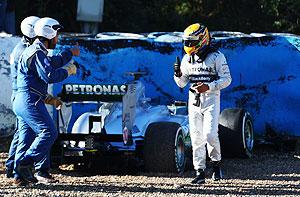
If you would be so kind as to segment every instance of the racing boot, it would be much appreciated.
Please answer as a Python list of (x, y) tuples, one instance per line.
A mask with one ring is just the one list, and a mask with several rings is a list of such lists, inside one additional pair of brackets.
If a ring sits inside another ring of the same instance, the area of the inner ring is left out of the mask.
[(19, 164), (16, 168), (16, 172), (20, 177), (21, 179), (26, 181), (31, 184), (31, 183), (33, 184), (38, 182), (38, 181), (34, 176), (32, 170), (32, 165), (28, 164), (27, 165), (21, 164)]
[(197, 169), (196, 177), (190, 182), (193, 184), (204, 184), (205, 182), (205, 174), (204, 170), (200, 169), (198, 171)]
[(43, 183), (45, 184), (52, 183), (56, 183), (59, 181), (57, 180), (56, 180), (52, 177), (50, 173), (46, 171), (38, 171), (35, 175), (35, 176), (37, 179), (39, 183)]
[(213, 163), (213, 171), (212, 178), (214, 181), (218, 181), (223, 178), (223, 176), (222, 171), (220, 166), (221, 162), (219, 161), (215, 161), (211, 162)]

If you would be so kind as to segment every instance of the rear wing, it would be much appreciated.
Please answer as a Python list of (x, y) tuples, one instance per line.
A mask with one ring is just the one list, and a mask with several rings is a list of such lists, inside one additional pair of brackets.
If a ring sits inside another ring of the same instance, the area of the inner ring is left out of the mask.
[(109, 84), (63, 84), (62, 91), (57, 95), (60, 97), (62, 101), (67, 102), (79, 102), (90, 101), (111, 102), (122, 102), (123, 95), (124, 96), (127, 92), (128, 86), (124, 84), (113, 85)]
[[(133, 142), (132, 139), (132, 130), (134, 125), (136, 112), (137, 92), (137, 88), (140, 87), (143, 91), (144, 89), (140, 82), (136, 82), (125, 85), (107, 85), (103, 84), (99, 85), (83, 84), (64, 84), (62, 90), (62, 91), (59, 95), (62, 101), (67, 102), (84, 102), (88, 101), (107, 102), (122, 102), (122, 127), (123, 141), (125, 146), (131, 146)], [(63, 117), (61, 110), (58, 114), (58, 123), (57, 127), (59, 128), (59, 115), (61, 118), (61, 120), (64, 127), (65, 128)], [(91, 118), (89, 124), (93, 126), (93, 122), (99, 122), (99, 118), (95, 119)]]

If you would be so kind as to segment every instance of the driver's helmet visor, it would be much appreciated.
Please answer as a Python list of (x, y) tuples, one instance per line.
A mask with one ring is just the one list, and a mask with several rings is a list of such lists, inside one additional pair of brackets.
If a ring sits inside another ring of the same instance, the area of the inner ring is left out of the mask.
[(193, 47), (200, 43), (204, 37), (204, 34), (201, 34), (197, 36), (183, 36), (183, 42), (184, 46), (189, 47)]
[(193, 47), (197, 45), (198, 43), (199, 45), (199, 40), (183, 40), (183, 42), (184, 46), (189, 47)]

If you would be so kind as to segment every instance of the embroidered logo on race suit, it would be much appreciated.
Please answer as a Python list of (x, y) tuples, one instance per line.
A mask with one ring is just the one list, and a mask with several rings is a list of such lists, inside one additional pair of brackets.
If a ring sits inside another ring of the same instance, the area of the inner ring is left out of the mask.
[(217, 80), (218, 80), (219, 77), (216, 75), (211, 75), (207, 74), (209, 75), (202, 74), (204, 75), (191, 75), (190, 74), (189, 79), (191, 83), (202, 82), (211, 82)]
[(213, 71), (212, 67), (195, 67), (191, 68), (192, 73), (193, 72), (198, 72), (196, 71), (201, 72), (205, 72), (212, 73)]
[(45, 58), (44, 61), (44, 63), (46, 66), (50, 66), (50, 64), (47, 58)]

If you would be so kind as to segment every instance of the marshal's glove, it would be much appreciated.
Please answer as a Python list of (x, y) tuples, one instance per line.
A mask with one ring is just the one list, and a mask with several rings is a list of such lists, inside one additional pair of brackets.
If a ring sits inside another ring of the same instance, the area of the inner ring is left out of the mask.
[(180, 60), (178, 56), (176, 58), (176, 62), (174, 64), (174, 75), (177, 77), (181, 77), (182, 75), (182, 73), (180, 67)]
[(77, 72), (77, 66), (75, 64), (74, 60), (72, 59), (68, 64), (62, 67), (63, 69), (67, 70), (68, 74), (68, 76), (73, 75), (75, 75)]
[(69, 64), (69, 65), (63, 67), (63, 69), (67, 70), (68, 74), (68, 76), (73, 75), (75, 75), (77, 71), (77, 67), (73, 64)]
[(60, 99), (49, 94), (47, 94), (47, 96), (44, 101), (45, 104), (53, 105), (57, 110), (60, 110), (62, 106), (63, 103)]

